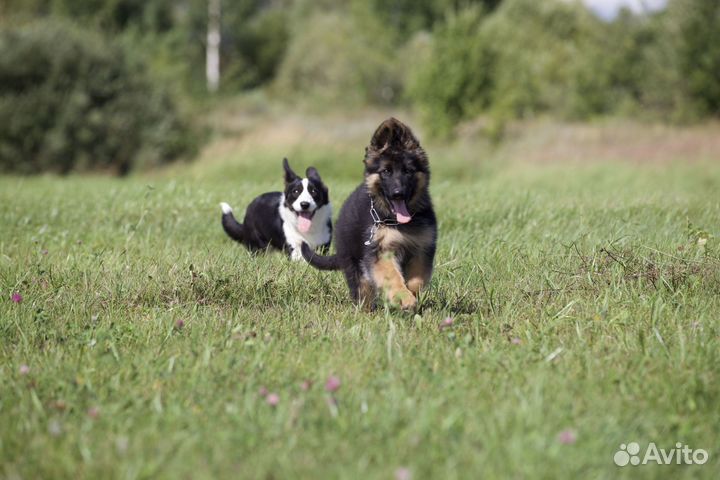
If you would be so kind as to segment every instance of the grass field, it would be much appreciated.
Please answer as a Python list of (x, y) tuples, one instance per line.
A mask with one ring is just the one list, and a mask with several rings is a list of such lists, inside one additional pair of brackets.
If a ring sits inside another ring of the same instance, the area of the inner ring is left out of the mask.
[[(440, 239), (434, 278), (417, 315), (381, 309), (369, 315), (350, 304), (341, 274), (320, 272), (275, 254), (252, 257), (220, 231), (218, 202), (225, 200), (240, 210), (257, 194), (279, 188), (282, 148), (259, 150), (231, 146), (212, 151), (197, 164), (122, 180), (99, 177), (0, 178), (0, 476), (7, 478), (622, 478), (718, 478), (720, 415), (720, 262), (717, 237), (720, 214), (720, 164), (690, 159), (647, 165), (618, 162), (552, 163), (482, 160), (470, 151), (428, 146), (433, 174), (431, 188), (439, 218)], [(315, 163), (329, 186), (336, 210), (361, 177), (361, 151), (372, 130), (365, 130), (339, 150), (294, 147), (288, 154), (297, 171)], [(621, 444), (634, 441), (672, 450), (678, 442), (710, 453), (705, 465), (614, 466), (613, 456)], [(331, 375), (341, 382), (333, 393), (324, 387)]]

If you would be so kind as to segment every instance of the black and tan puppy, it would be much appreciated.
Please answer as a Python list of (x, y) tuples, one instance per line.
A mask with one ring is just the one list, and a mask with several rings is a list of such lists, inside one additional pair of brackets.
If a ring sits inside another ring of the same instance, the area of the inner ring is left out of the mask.
[(405, 308), (416, 307), (418, 293), (430, 281), (436, 247), (437, 231), (436, 219), (428, 189), (430, 174), (427, 156), (409, 127), (391, 117), (382, 123), (374, 133), (365, 155), (365, 181), (345, 200), (335, 227), (336, 255), (322, 256), (314, 253), (306, 243), (302, 245), (303, 257), (314, 267), (324, 270), (343, 270), (353, 299), (368, 306), (373, 304), (378, 290), (382, 291), (388, 300)]

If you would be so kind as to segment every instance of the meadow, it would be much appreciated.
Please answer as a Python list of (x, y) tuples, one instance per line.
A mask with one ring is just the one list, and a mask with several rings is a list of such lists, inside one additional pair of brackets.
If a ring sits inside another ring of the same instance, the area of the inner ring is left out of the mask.
[[(695, 134), (648, 131), (645, 148), (592, 148), (613, 143), (602, 128), (550, 142), (533, 137), (498, 148), (478, 143), (426, 144), (433, 171), (431, 189), (439, 221), (440, 238), (433, 280), (416, 314), (381, 308), (369, 314), (350, 303), (341, 273), (320, 272), (277, 254), (253, 256), (221, 232), (219, 202), (228, 200), (239, 212), (256, 194), (280, 188), (282, 155), (287, 155), (297, 172), (315, 164), (329, 187), (335, 213), (362, 176), (362, 151), (379, 116), (356, 123), (287, 120), (294, 128), (258, 130), (239, 119), (232, 132), (212, 143), (195, 163), (119, 179), (102, 176), (0, 177), (0, 477), (10, 478), (449, 478), (717, 478), (720, 422), (720, 257), (717, 237), (720, 214), (720, 164), (713, 160), (718, 126), (701, 133), (710, 149), (673, 150), (666, 140)], [(670, 450), (678, 442), (710, 453), (705, 465), (651, 465), (616, 467), (612, 458), (621, 445), (634, 441)], [(611, 130), (622, 138), (625, 127)]]

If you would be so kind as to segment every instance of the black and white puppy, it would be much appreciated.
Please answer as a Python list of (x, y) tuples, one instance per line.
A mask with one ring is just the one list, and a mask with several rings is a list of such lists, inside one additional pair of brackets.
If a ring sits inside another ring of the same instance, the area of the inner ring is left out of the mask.
[(306, 178), (300, 178), (290, 167), (287, 159), (283, 159), (285, 192), (270, 192), (262, 194), (253, 200), (248, 207), (242, 224), (235, 219), (231, 207), (226, 203), (221, 203), (222, 212), (222, 225), (226, 233), (233, 239), (245, 245), (249, 250), (254, 251), (271, 248), (286, 251), (292, 260), (302, 259), (301, 247), (304, 241), (314, 250), (319, 248), (326, 252), (329, 248), (332, 234), (331, 209), (328, 190), (316, 169), (310, 166), (306, 171)]

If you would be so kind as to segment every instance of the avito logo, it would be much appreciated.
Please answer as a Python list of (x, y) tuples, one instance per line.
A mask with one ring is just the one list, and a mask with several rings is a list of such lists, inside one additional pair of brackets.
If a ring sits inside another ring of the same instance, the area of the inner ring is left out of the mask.
[(641, 459), (640, 452), (640, 445), (636, 442), (622, 443), (619, 450), (613, 455), (613, 460), (616, 465), (623, 467), (629, 464), (633, 466), (655, 463), (661, 465), (675, 464), (679, 465), (684, 464), (689, 465), (696, 464), (701, 465), (706, 463), (709, 457), (708, 452), (703, 449), (692, 449), (688, 446), (678, 442), (675, 447), (667, 450), (658, 448), (654, 442), (649, 443)]

